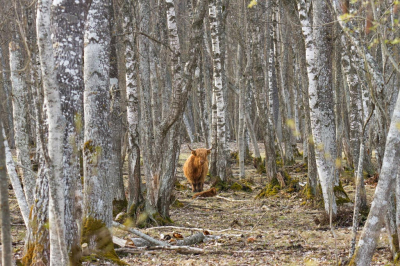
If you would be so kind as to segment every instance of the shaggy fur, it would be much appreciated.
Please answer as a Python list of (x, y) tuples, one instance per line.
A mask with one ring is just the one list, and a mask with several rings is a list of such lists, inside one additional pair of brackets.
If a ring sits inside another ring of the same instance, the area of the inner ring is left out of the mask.
[(192, 198), (201, 197), (212, 197), (217, 195), (216, 188), (213, 187), (208, 190), (194, 194)]
[(192, 186), (192, 192), (199, 192), (203, 191), (203, 186), (205, 178), (208, 172), (208, 160), (207, 156), (211, 153), (211, 149), (199, 148), (201, 149), (192, 150), (191, 154), (184, 164), (183, 169), (184, 174)]

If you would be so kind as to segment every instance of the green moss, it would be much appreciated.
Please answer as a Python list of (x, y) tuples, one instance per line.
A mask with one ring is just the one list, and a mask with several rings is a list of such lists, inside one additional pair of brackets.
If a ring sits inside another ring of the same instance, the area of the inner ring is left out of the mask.
[(94, 149), (93, 145), (93, 141), (91, 140), (89, 140), (85, 142), (83, 146), (83, 150), (86, 152), (93, 153)]
[(180, 208), (184, 207), (184, 204), (180, 201), (177, 199), (173, 202), (172, 206), (176, 208)]
[(237, 191), (238, 191), (242, 190), (242, 186), (238, 183), (237, 182), (233, 183), (230, 187), (230, 189)]
[(82, 115), (80, 113), (76, 113), (74, 117), (74, 121), (76, 133), (79, 134), (81, 133), (83, 128), (83, 124)]
[(96, 258), (109, 260), (119, 265), (128, 265), (119, 259), (114, 249), (114, 245), (112, 240), (112, 236), (109, 230), (103, 221), (92, 217), (86, 217), (83, 222), (82, 239), (82, 243), (88, 243), (91, 253), (93, 253)]
[(128, 203), (129, 202), (125, 199), (121, 200), (113, 200), (113, 217), (115, 217), (121, 212), (126, 210)]
[(176, 180), (175, 185), (175, 189), (179, 191), (188, 190), (188, 188), (180, 183), (178, 180)]
[(255, 198), (257, 199), (269, 197), (276, 195), (280, 189), (281, 188), (278, 180), (276, 179), (278, 178), (274, 178), (269, 182), (267, 184)]
[(220, 177), (217, 176), (212, 184), (213, 185), (210, 187), (215, 187), (217, 191), (225, 191), (229, 189), (230, 188), (230, 184), (229, 186), (228, 182), (222, 181)]
[(239, 151), (232, 151), (230, 155), (231, 160), (235, 162), (237, 164), (239, 164)]
[(346, 192), (344, 190), (341, 181), (339, 181), (339, 185), (334, 187), (334, 193), (336, 200), (336, 204), (339, 205), (343, 205), (345, 203), (351, 202), (351, 201)]
[(267, 173), (266, 172), (265, 164), (264, 159), (263, 161), (261, 157), (258, 157), (253, 159), (255, 168), (258, 169), (255, 171), (259, 174)]
[(238, 182), (234, 182), (236, 183), (233, 183), (230, 187), (231, 190), (238, 191), (252, 192), (252, 188), (248, 185), (244, 183), (240, 182), (240, 183)]

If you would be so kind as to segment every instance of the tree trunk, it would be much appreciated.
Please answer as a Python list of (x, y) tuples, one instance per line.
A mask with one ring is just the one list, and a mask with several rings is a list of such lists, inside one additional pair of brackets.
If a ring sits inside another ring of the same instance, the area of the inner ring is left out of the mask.
[(44, 150), (44, 156), (46, 160), (46, 166), (49, 170), (49, 213), (50, 235), (50, 265), (54, 265), (60, 266), (69, 264), (67, 249), (65, 238), (65, 226), (64, 219), (65, 201), (64, 197), (65, 185), (62, 174), (63, 172), (63, 154), (60, 147), (63, 147), (63, 140), (65, 127), (62, 114), (60, 97), (55, 68), (54, 55), (50, 29), (51, 25), (51, 19), (50, 15), (51, 7), (51, 1), (45, 0), (38, 0), (37, 23), (37, 31), (40, 61), (41, 65), (45, 104), (47, 106), (48, 130), (48, 151)]
[[(110, 49), (110, 100), (111, 98), (110, 107), (109, 123), (110, 133), (110, 147), (109, 176), (111, 185), (113, 204), (113, 210), (115, 215), (122, 211), (126, 205), (126, 199), (123, 179), (122, 166), (122, 141), (124, 137), (122, 107), (122, 90), (121, 81), (119, 80), (119, 76), (117, 50), (117, 34), (112, 34), (111, 38)], [(116, 1), (111, 1), (113, 2), (110, 7), (111, 18), (110, 25), (110, 32), (117, 32), (118, 17)]]
[(15, 143), (18, 163), (21, 165), (20, 170), (22, 177), (26, 199), (29, 206), (33, 205), (35, 181), (35, 178), (29, 170), (32, 169), (30, 160), (28, 123), (26, 118), (28, 114), (27, 106), (28, 100), (28, 91), (24, 73), (22, 70), (24, 67), (22, 49), (17, 42), (11, 42), (9, 46), (10, 50), (10, 62), (13, 102), (14, 131), (15, 137)]
[(6, 168), (6, 161), (5, 148), (4, 144), (6, 140), (4, 137), (2, 124), (0, 121), (0, 184), (0, 189), (1, 223), (1, 239), (2, 247), (1, 254), (2, 258), (1, 258), (3, 266), (12, 266), (12, 248), (11, 229), (10, 214), (8, 194), (8, 184)]
[(53, 44), (55, 56), (55, 63), (57, 66), (57, 77), (61, 99), (61, 107), (66, 123), (64, 135), (63, 160), (64, 164), (65, 196), (65, 219), (67, 251), (70, 255), (71, 261), (74, 264), (80, 260), (80, 243), (81, 239), (79, 228), (82, 221), (82, 181), (80, 175), (80, 151), (83, 140), (83, 95), (84, 85), (82, 64), (83, 66), (83, 41), (84, 21), (87, 8), (85, 0), (74, 1), (68, 0), (57, 1), (52, 4), (52, 24)]
[(398, 125), (400, 122), (400, 97), (398, 97), (392, 118), (387, 138), (385, 149), (385, 154), (383, 158), (383, 162), (378, 184), (376, 188), (374, 197), (368, 217), (361, 235), (354, 255), (349, 265), (370, 265), (377, 243), (383, 223), (385, 215), (387, 211), (390, 193), (391, 189), (396, 178), (396, 172), (398, 169), (397, 163), (400, 158), (399, 149), (400, 151), (400, 133), (398, 129)]
[[(126, 51), (125, 58), (126, 56), (126, 86), (127, 110), (128, 136), (129, 145), (128, 152), (129, 156), (128, 161), (128, 171), (129, 169), (128, 186), (129, 197), (128, 204), (128, 210), (130, 210), (132, 206), (136, 207), (141, 199), (141, 192), (140, 187), (141, 183), (140, 170), (140, 159), (139, 136), (138, 132), (139, 130), (139, 111), (140, 107), (139, 105), (137, 76), (138, 66), (137, 35), (131, 33), (126, 35), (125, 39)], [(134, 12), (131, 16), (132, 6), (130, 5), (130, 1), (126, 0), (123, 12), (124, 14), (124, 30), (127, 32), (132, 32), (136, 23), (136, 17)]]
[(118, 256), (116, 255), (112, 241), (111, 233), (108, 228), (112, 222), (112, 191), (106, 188), (110, 185), (108, 179), (108, 174), (110, 155), (110, 132), (108, 123), (109, 119), (110, 101), (109, 97), (110, 81), (109, 71), (110, 63), (110, 42), (111, 40), (109, 23), (111, 14), (110, 11), (111, 0), (106, 1), (94, 0), (91, 4), (85, 27), (84, 46), (84, 79), (85, 83), (84, 100), (84, 120), (85, 120), (83, 156), (84, 170), (84, 215), (82, 229), (82, 243), (87, 243), (90, 251), (100, 256), (103, 256), (114, 261), (119, 261)]
[(209, 17), (212, 43), (213, 65), (213, 78), (214, 84), (213, 89), (213, 93), (215, 93), (217, 114), (216, 113), (217, 125), (217, 149), (218, 153), (217, 158), (217, 174), (221, 179), (223, 181), (227, 181), (228, 175), (230, 171), (230, 167), (227, 160), (227, 151), (228, 153), (226, 142), (226, 106), (227, 102), (224, 96), (223, 86), (222, 81), (222, 71), (221, 56), (222, 58), (220, 47), (220, 36), (218, 24), (216, 0), (209, 0)]

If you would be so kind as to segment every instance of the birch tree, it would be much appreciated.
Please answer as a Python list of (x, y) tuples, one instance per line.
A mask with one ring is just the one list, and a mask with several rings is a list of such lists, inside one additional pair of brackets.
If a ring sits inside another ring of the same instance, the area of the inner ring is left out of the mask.
[(126, 62), (126, 86), (127, 110), (128, 136), (129, 145), (128, 152), (128, 163), (129, 179), (128, 188), (129, 194), (128, 207), (129, 211), (133, 205), (134, 209), (140, 201), (141, 193), (140, 187), (141, 183), (140, 172), (140, 159), (139, 136), (139, 110), (138, 83), (137, 76), (138, 66), (137, 35), (133, 34), (136, 24), (136, 15), (132, 5), (131, 1), (127, 0), (124, 3), (124, 8), (123, 12), (124, 16), (124, 30), (128, 33), (125, 38), (126, 52), (125, 50)]
[(65, 220), (67, 249), (73, 264), (80, 260), (80, 236), (79, 227), (82, 221), (82, 186), (80, 174), (80, 151), (83, 140), (83, 71), (82, 67), (83, 63), (83, 41), (84, 17), (87, 12), (86, 1), (84, 0), (75, 1), (69, 0), (63, 0), (61, 1), (53, 1), (52, 6), (52, 28), (55, 63), (57, 66), (57, 78), (61, 99), (61, 105), (62, 111), (66, 124), (64, 135), (63, 159), (64, 167), (63, 178), (65, 181)]
[(65, 206), (64, 195), (64, 189), (65, 185), (62, 177), (63, 169), (63, 154), (59, 147), (63, 147), (63, 140), (65, 124), (62, 117), (60, 97), (55, 69), (55, 64), (53, 54), (53, 49), (50, 30), (50, 19), (51, 1), (45, 0), (38, 0), (37, 15), (37, 31), (39, 50), (39, 56), (41, 65), (44, 94), (45, 103), (47, 107), (48, 127), (48, 139), (47, 150), (43, 150), (46, 160), (46, 164), (49, 169), (49, 213), (50, 235), (50, 265), (68, 265), (68, 258), (65, 240), (65, 234), (64, 211)]
[(111, 226), (112, 218), (112, 198), (111, 191), (106, 188), (111, 185), (108, 182), (108, 173), (110, 150), (110, 134), (108, 122), (110, 102), (109, 95), (110, 81), (109, 77), (110, 59), (110, 40), (111, 40), (109, 23), (110, 17), (110, 0), (106, 1), (94, 0), (91, 5), (88, 14), (85, 27), (84, 44), (84, 80), (85, 84), (84, 97), (84, 119), (85, 123), (84, 136), (83, 156), (84, 170), (84, 213), (82, 229), (82, 243), (87, 243), (90, 251), (100, 256), (105, 256), (114, 261), (119, 261), (118, 256), (116, 255), (112, 241), (111, 233), (108, 228)]
[[(306, 44), (307, 69), (308, 73), (311, 127), (314, 141), (317, 168), (321, 184), (326, 212), (330, 213), (330, 203), (332, 208), (333, 214), (336, 214), (336, 203), (333, 197), (333, 192), (334, 186), (338, 186), (338, 174), (335, 168), (336, 148), (335, 126), (333, 108), (333, 97), (330, 85), (332, 81), (330, 59), (331, 48), (332, 43), (329, 39), (329, 30), (328, 26), (323, 26), (316, 28), (311, 32), (310, 22), (307, 15), (307, 2), (301, 1), (299, 5), (299, 12), (302, 25), (302, 29)], [(324, 25), (332, 20), (327, 4), (320, 2), (313, 4), (313, 25)]]
[(10, 62), (11, 78), (13, 97), (12, 99), (13, 107), (14, 129), (15, 141), (18, 162), (21, 166), (19, 171), (22, 173), (25, 196), (30, 207), (33, 203), (35, 182), (35, 178), (30, 171), (31, 167), (29, 147), (29, 136), (27, 118), (28, 112), (27, 107), (28, 93), (27, 86), (23, 69), (24, 67), (24, 63), (22, 49), (17, 42), (11, 42), (9, 46), (10, 50)]
[(213, 89), (213, 94), (215, 94), (216, 107), (217, 135), (217, 174), (221, 179), (222, 181), (226, 181), (228, 177), (230, 167), (228, 163), (227, 158), (226, 129), (226, 101), (224, 96), (222, 78), (222, 71), (221, 56), (222, 58), (220, 47), (220, 36), (217, 15), (217, 0), (209, 0), (209, 16), (212, 45), (213, 74), (213, 80), (214, 84)]
[(10, 214), (8, 194), (8, 184), (6, 168), (6, 159), (4, 142), (5, 142), (3, 131), (2, 123), (0, 121), (0, 184), (0, 191), (1, 229), (1, 236), (2, 250), (1, 255), (2, 265), (7, 266), (12, 266), (12, 248), (11, 229)]

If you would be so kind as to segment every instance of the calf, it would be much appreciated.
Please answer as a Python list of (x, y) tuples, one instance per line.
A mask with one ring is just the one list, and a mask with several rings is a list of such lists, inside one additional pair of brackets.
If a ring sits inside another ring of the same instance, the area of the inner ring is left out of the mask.
[(191, 154), (186, 161), (183, 167), (184, 174), (192, 186), (192, 192), (199, 192), (203, 191), (203, 186), (205, 178), (208, 172), (208, 161), (207, 156), (211, 153), (211, 149), (200, 148), (195, 150), (191, 149), (189, 145), (188, 146), (191, 151)]

